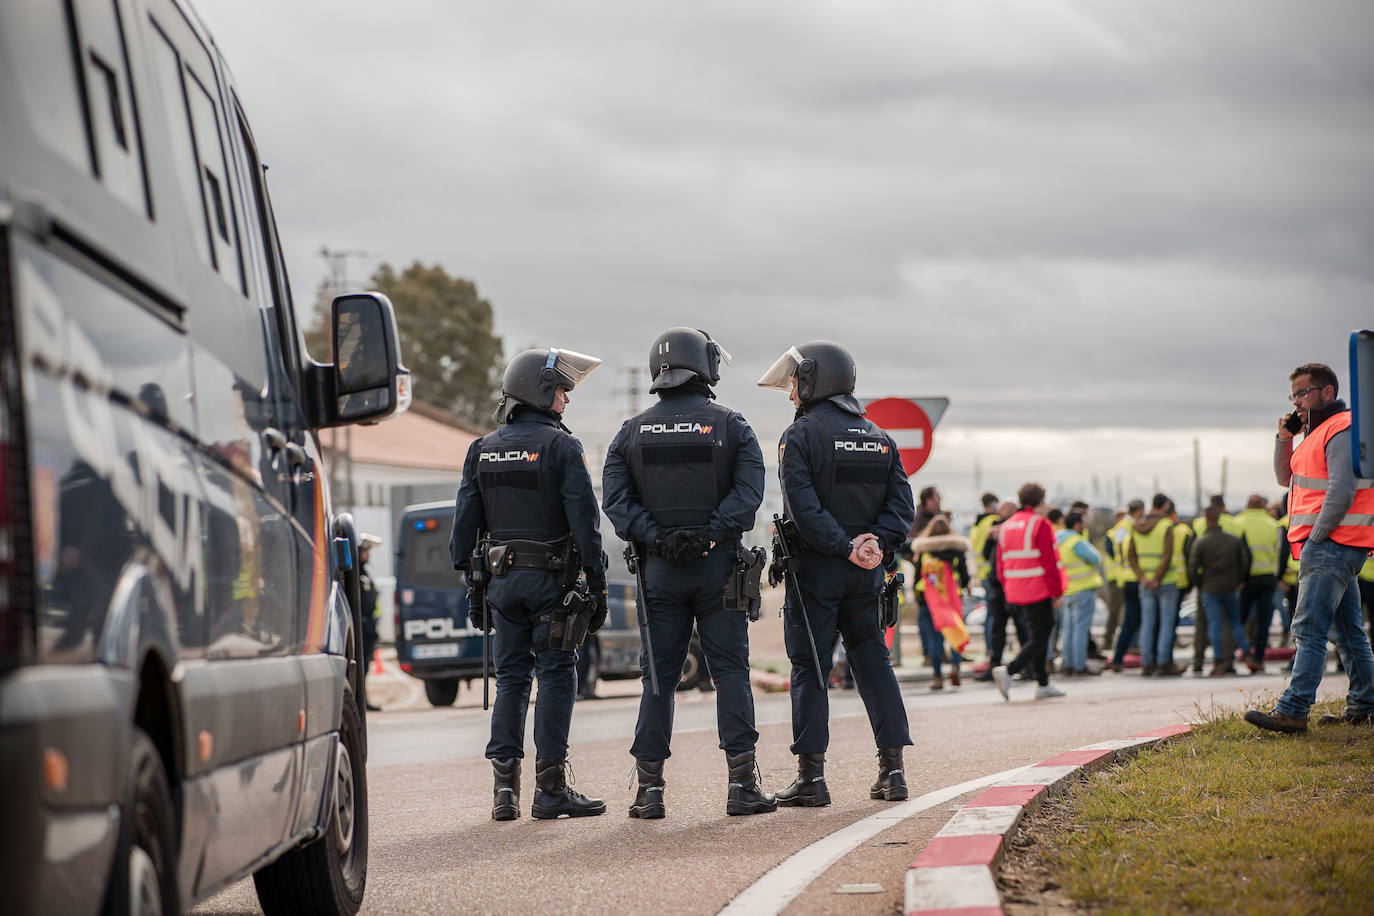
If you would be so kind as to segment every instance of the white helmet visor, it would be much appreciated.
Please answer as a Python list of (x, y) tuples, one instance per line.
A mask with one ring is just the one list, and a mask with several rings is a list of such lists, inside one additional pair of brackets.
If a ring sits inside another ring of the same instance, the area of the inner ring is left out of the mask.
[(757, 384), (761, 387), (784, 391), (790, 391), (790, 381), (795, 375), (800, 364), (804, 359), (796, 347), (791, 347), (780, 357), (760, 379)]
[(580, 383), (597, 367), (601, 364), (602, 360), (598, 358), (566, 349), (551, 348), (546, 368), (550, 368), (571, 381), (574, 386)]

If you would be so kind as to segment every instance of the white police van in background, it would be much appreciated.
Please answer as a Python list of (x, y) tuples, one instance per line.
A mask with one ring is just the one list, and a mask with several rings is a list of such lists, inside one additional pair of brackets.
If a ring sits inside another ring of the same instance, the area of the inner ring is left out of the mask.
[(225, 65), (196, 15), (180, 0), (6, 0), (0, 4), (0, 774), (0, 823), (5, 831), (0, 910), (12, 913), (172, 913), (251, 873), (266, 913), (354, 913), (362, 903), (367, 869), (366, 745), (353, 521), (331, 511), (316, 430), (381, 419), (405, 409), (411, 399), (390, 303), (376, 294), (339, 297), (332, 306), (335, 364), (319, 364), (307, 354), (292, 302), (259, 156)]

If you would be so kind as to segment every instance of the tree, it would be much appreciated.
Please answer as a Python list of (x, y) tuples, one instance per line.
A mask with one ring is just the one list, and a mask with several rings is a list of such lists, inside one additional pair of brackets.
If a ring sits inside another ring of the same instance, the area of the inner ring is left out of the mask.
[[(370, 278), (370, 287), (387, 295), (395, 306), (403, 362), (412, 374), (414, 397), (446, 409), (481, 428), (489, 427), (500, 384), (503, 361), (503, 341), (493, 333), (493, 309), (491, 303), (480, 296), (473, 281), (449, 275), (440, 265), (426, 266), (416, 261), (399, 273), (389, 264), (382, 264)], [(317, 323), (307, 339), (313, 352), (329, 352), (325, 320)], [(328, 315), (328, 294), (322, 290), (323, 307), (316, 314)]]

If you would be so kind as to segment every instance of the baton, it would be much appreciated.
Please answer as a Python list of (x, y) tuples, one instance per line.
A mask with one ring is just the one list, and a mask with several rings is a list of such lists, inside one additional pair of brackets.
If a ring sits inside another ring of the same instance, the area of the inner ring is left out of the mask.
[(638, 544), (630, 542), (623, 553), (630, 569), (636, 576), (637, 588), (636, 599), (637, 621), (640, 627), (647, 661), (653, 696), (660, 696), (647, 606), (647, 596), (642, 556)]
[(784, 552), (782, 558), (786, 581), (791, 585), (796, 599), (797, 605), (809, 643), (819, 687), (824, 692), (827, 688), (813, 632), (806, 612), (801, 589), (796, 577), (795, 569), (797, 564), (792, 545), (788, 541), (784, 531), (784, 518), (775, 514), (773, 518), (778, 543), (782, 545)]
[(487, 711), (489, 707), (489, 685), (488, 681), (489, 649), (489, 636), (488, 629), (490, 625), (488, 605), (484, 589), (481, 600), (483, 625), (482, 640), (482, 669), (483, 691), (483, 710)]

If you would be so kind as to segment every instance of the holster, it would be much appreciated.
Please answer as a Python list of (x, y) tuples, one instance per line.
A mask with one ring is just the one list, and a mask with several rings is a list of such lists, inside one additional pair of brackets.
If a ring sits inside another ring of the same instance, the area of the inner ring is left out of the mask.
[(571, 652), (580, 647), (587, 635), (591, 618), (595, 610), (595, 601), (583, 585), (577, 585), (567, 591), (561, 604), (552, 611), (549, 618), (548, 639), (549, 648), (561, 651)]
[(759, 620), (761, 601), (761, 579), (767, 559), (767, 553), (762, 547), (747, 548), (740, 544), (730, 574), (726, 581), (724, 592), (724, 606), (726, 610), (743, 611), (748, 615), (750, 621)]
[(881, 629), (886, 630), (897, 624), (901, 593), (901, 589), (904, 583), (904, 574), (900, 571), (887, 574), (885, 581), (878, 598), (878, 618)]

